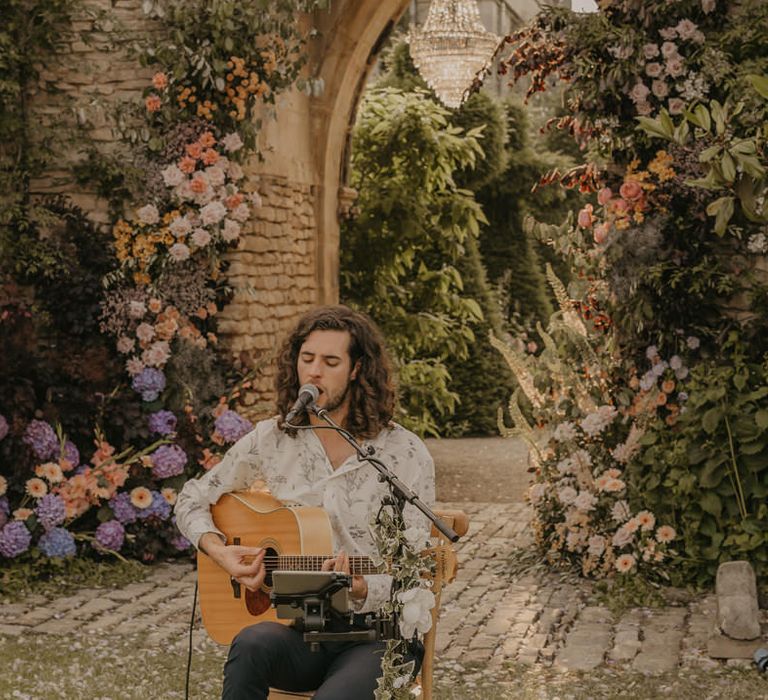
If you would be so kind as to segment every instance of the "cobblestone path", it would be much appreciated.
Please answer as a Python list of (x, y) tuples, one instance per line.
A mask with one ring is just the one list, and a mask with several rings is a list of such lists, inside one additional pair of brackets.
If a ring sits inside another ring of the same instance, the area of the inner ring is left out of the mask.
[[(437, 643), (438, 674), (455, 672), (473, 664), (502, 676), (506, 662), (555, 666), (570, 670), (588, 670), (608, 665), (653, 674), (687, 666), (714, 667), (721, 664), (706, 657), (706, 643), (714, 612), (715, 596), (682, 597), (678, 604), (656, 609), (630, 609), (615, 620), (608, 609), (594, 603), (589, 584), (533, 568), (533, 573), (515, 574), (510, 552), (530, 545), (527, 506), (517, 503), (449, 503), (440, 505), (467, 510), (471, 520), (470, 532), (458, 546), (461, 568), (455, 581), (445, 589)], [(183, 638), (189, 626), (195, 576), (190, 564), (157, 564), (146, 580), (113, 590), (81, 590), (76, 594), (49, 600), (37, 595), (0, 608), (0, 635), (36, 634), (57, 637), (95, 633), (109, 636), (149, 631), (147, 643), (161, 646)], [(197, 619), (196, 638), (205, 635)]]

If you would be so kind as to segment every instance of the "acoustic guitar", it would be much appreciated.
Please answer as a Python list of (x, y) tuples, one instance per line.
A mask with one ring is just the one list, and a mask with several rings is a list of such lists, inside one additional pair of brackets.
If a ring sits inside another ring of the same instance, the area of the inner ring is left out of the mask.
[[(197, 556), (200, 606), (203, 623), (210, 637), (218, 643), (227, 645), (245, 626), (268, 620), (287, 623), (291, 620), (278, 619), (271, 605), (272, 572), (276, 570), (303, 571), (320, 571), (324, 560), (333, 557), (332, 532), (328, 517), (323, 508), (286, 504), (263, 492), (238, 491), (223, 495), (211, 509), (213, 520), (217, 528), (226, 534), (227, 543), (266, 549), (264, 561), (267, 574), (261, 590), (251, 591), (235, 581), (209, 557), (200, 551)], [(376, 574), (378, 569), (367, 556), (350, 556), (350, 568), (353, 575)]]

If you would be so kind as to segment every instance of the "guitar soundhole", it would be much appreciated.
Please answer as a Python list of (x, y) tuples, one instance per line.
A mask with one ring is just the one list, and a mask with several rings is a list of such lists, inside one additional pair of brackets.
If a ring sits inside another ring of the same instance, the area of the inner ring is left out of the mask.
[(265, 550), (265, 559), (266, 575), (264, 585), (271, 589), (273, 584), (272, 577), (272, 571), (277, 568), (277, 561), (278, 553), (273, 547), (267, 547)]

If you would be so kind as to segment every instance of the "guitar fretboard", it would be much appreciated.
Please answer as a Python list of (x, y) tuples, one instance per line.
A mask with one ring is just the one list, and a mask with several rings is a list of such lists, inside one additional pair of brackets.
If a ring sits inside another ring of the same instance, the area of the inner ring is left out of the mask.
[[(333, 557), (333, 555), (282, 555), (278, 556), (265, 556), (264, 563), (267, 571), (276, 570), (301, 571), (320, 571), (324, 561)], [(364, 575), (377, 573), (378, 569), (368, 556), (353, 556), (349, 558), (351, 575)]]

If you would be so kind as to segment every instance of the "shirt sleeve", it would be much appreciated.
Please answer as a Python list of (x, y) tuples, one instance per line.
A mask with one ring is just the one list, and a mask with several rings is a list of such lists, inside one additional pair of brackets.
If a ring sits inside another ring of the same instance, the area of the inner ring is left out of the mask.
[(208, 532), (216, 533), (225, 541), (225, 536), (214, 524), (210, 511), (211, 505), (215, 504), (223, 494), (248, 487), (255, 481), (262, 478), (261, 461), (258, 448), (259, 438), (258, 427), (242, 438), (229, 449), (220, 462), (200, 478), (187, 481), (178, 496), (174, 511), (177, 525), (182, 534), (197, 548), (201, 536)]
[[(418, 448), (413, 458), (405, 463), (406, 468), (397, 474), (409, 488), (414, 491), (427, 506), (433, 509), (435, 501), (435, 479), (434, 462), (425, 445), (417, 439)], [(393, 577), (387, 574), (374, 574), (364, 576), (368, 586), (368, 594), (364, 601), (353, 601), (353, 609), (359, 613), (366, 613), (378, 610), (389, 600)], [(419, 509), (407, 502), (404, 511), (404, 518), (411, 545), (417, 550), (426, 548), (429, 543), (432, 522)]]

